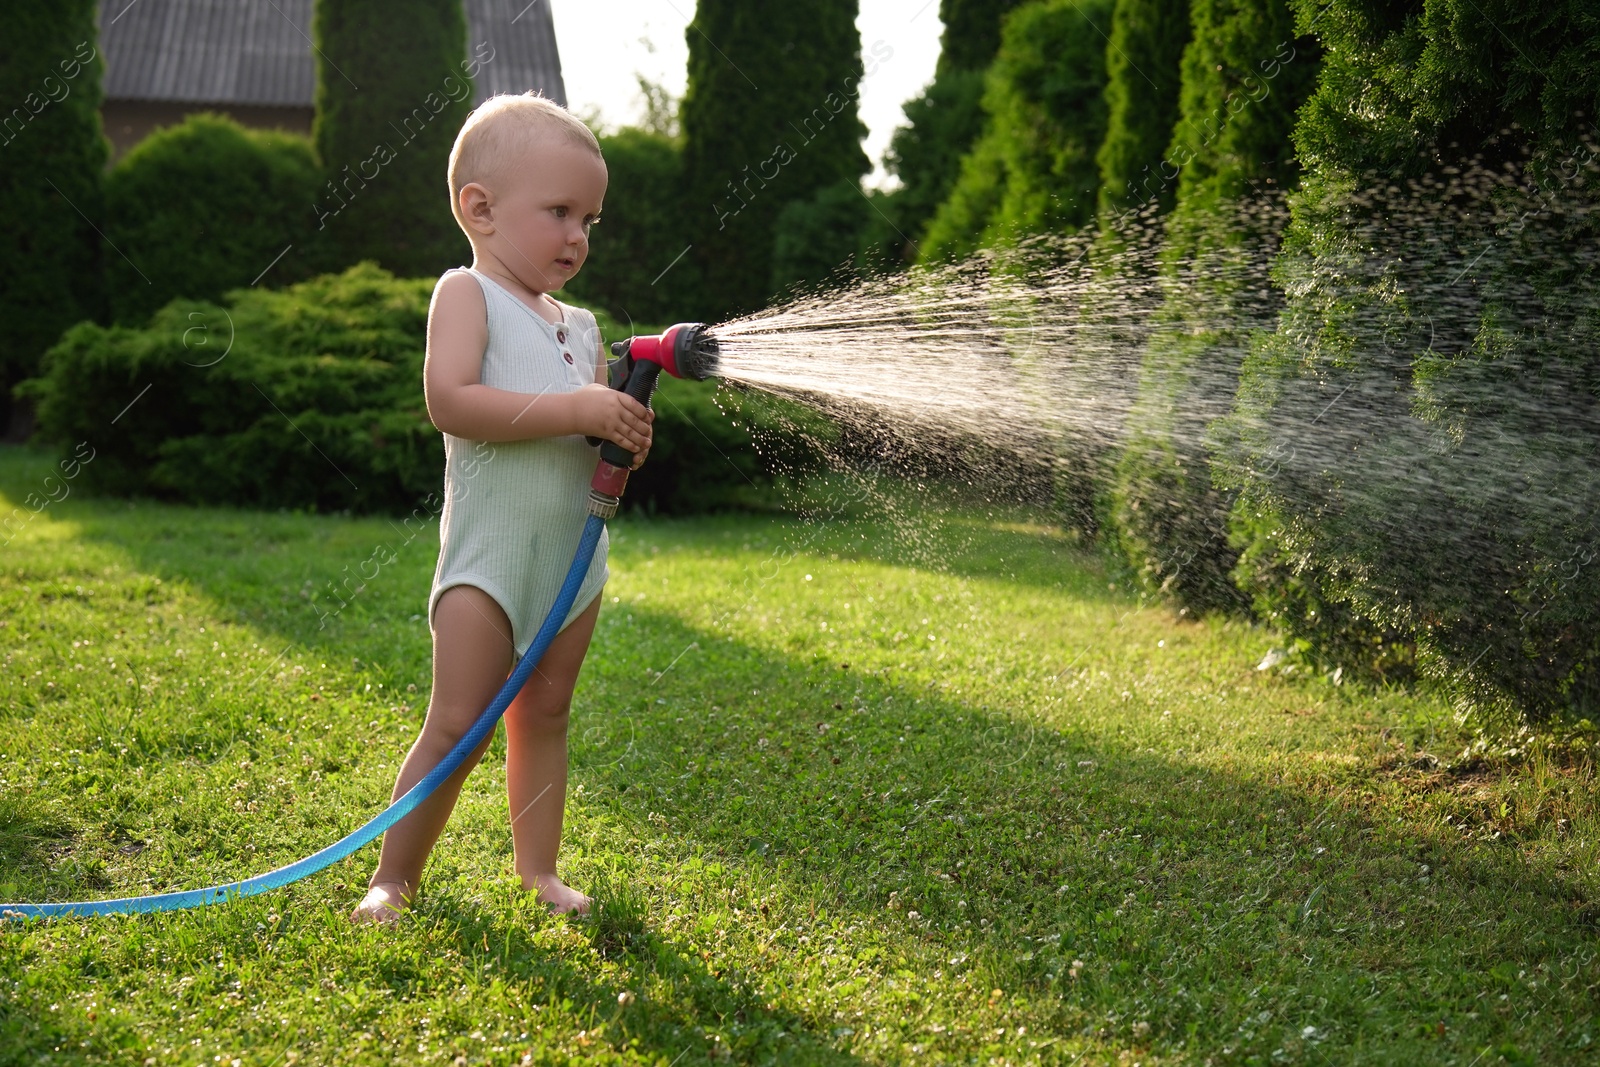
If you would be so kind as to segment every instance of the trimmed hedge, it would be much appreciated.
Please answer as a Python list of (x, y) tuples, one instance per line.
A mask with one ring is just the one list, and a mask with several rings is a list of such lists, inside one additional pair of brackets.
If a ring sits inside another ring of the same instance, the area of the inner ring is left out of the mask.
[[(107, 237), (118, 248), (136, 250), (138, 267), (117, 255), (108, 258), (106, 271), (114, 321), (135, 325), (145, 322), (153, 312), (179, 297), (214, 302), (230, 289), (248, 285), (260, 276), (269, 284), (306, 278), (312, 250), (306, 246), (316, 230), (312, 209), (322, 179), (309, 139), (286, 133), (249, 130), (230, 119), (212, 114), (197, 114), (178, 125), (156, 131), (132, 149), (106, 176)], [(277, 263), (273, 262), (291, 241), (297, 246)]]
[[(46, 354), (42, 375), (21, 387), (38, 403), (40, 436), (55, 443), (91, 442), (100, 457), (83, 472), (85, 483), (101, 492), (246, 507), (405, 513), (443, 485), (443, 440), (426, 413), (422, 378), (427, 310), (434, 279), (398, 279), (369, 263), (340, 274), (321, 276), (279, 291), (235, 289), (220, 303), (176, 299), (140, 328), (79, 324)], [(631, 507), (682, 512), (768, 502), (778, 478), (803, 472), (814, 452), (802, 437), (820, 426), (771, 401), (742, 399), (735, 420), (718, 411), (712, 384), (673, 381), (661, 390), (652, 455), (631, 481), (627, 501)], [(597, 312), (604, 334), (619, 339), (625, 331)]]
[(24, 386), (37, 398), (40, 436), (58, 442), (89, 440), (100, 458), (84, 471), (87, 484), (99, 491), (215, 504), (319, 510), (406, 511), (443, 477), (443, 445), (427, 418), (422, 391), (423, 342), (431, 280), (397, 280), (377, 267), (365, 265), (280, 290), (236, 289), (220, 304), (180, 298), (157, 312), (146, 327), (78, 325), (46, 357), (41, 377)]

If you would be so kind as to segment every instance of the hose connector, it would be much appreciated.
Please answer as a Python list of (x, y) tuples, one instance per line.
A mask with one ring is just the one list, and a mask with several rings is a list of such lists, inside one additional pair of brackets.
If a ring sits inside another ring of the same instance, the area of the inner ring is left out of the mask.
[(589, 514), (608, 519), (615, 515), (625, 488), (631, 469), (602, 459), (598, 464), (591, 482), (589, 497)]

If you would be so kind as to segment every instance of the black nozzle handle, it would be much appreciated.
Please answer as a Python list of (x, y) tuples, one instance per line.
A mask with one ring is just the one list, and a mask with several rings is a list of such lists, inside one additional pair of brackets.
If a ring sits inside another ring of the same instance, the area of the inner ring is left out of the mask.
[(624, 389), (627, 376), (632, 369), (634, 361), (631, 352), (632, 335), (622, 340), (611, 343), (610, 348), (614, 359), (609, 366), (608, 385), (614, 389)]
[[(622, 391), (649, 409), (661, 369), (660, 365), (648, 360), (639, 360), (634, 362), (626, 380), (623, 384)], [(601, 460), (623, 468), (632, 468), (635, 455), (610, 441), (604, 441), (601, 445)]]
[[(620, 341), (613, 342), (610, 346), (614, 358), (609, 365), (608, 384), (611, 389), (626, 390), (631, 373), (636, 365), (630, 351), (633, 338), (631, 336)], [(587, 443), (591, 446), (602, 446), (604, 439), (593, 436), (586, 436)]]

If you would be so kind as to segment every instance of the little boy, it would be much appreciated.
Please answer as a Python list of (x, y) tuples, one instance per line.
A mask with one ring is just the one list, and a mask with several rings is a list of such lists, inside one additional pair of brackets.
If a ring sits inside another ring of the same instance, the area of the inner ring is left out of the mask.
[[(440, 555), (428, 607), (433, 646), (433, 688), (425, 722), (400, 771), (391, 798), (398, 799), (440, 762), (494, 697), (553, 605), (585, 523), (588, 485), (599, 453), (585, 435), (611, 440), (643, 461), (651, 442), (652, 411), (605, 384), (604, 352), (593, 315), (550, 297), (582, 268), (608, 180), (598, 143), (586, 125), (546, 98), (528, 95), (493, 97), (470, 114), (455, 143), (448, 168), (452, 207), (473, 248), (473, 266), (445, 273), (435, 289), (428, 322), (425, 386), (428, 415), (444, 435), (447, 455)], [(567, 778), (566, 730), (573, 689), (593, 631), (606, 578), (607, 539), (603, 536), (573, 608), (528, 683), (505, 712), (507, 785), (515, 866), (524, 886), (557, 912), (587, 911), (591, 900), (555, 874)], [(386, 832), (378, 866), (353, 920), (395, 923), (417, 892), (423, 868), (468, 775), (488, 746), (488, 737), (428, 799)]]

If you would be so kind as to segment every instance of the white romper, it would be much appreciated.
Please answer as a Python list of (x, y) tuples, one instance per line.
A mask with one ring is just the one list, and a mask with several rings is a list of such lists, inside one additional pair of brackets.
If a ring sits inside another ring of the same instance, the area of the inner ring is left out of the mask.
[[(600, 451), (578, 435), (489, 443), (446, 435), (445, 500), (440, 522), (441, 547), (427, 612), (431, 631), (440, 595), (450, 587), (464, 584), (478, 587), (497, 601), (511, 623), (516, 654), (520, 659), (551, 609), (570, 566), (588, 516), (588, 488)], [(569, 392), (594, 382), (600, 335), (592, 313), (561, 303), (564, 325), (552, 325), (489, 276), (469, 268), (456, 269), (477, 279), (486, 303), (487, 336), (480, 381), (494, 388), (528, 394)], [(607, 577), (608, 533), (602, 532), (597, 549), (563, 629), (599, 595)]]

